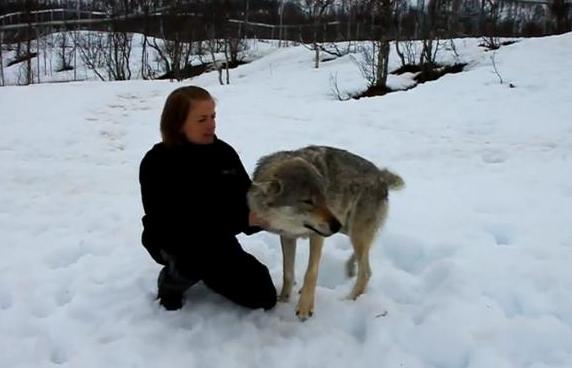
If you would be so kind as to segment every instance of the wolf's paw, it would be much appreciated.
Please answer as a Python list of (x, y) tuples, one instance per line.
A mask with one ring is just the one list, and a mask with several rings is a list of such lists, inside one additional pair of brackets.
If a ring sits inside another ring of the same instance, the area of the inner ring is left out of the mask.
[(347, 295), (345, 299), (348, 300), (355, 300), (359, 298), (364, 292), (364, 290), (362, 289), (353, 289), (351, 293)]
[(291, 293), (282, 291), (280, 295), (278, 297), (278, 301), (280, 302), (287, 303), (289, 301), (290, 297), (290, 294)]
[(296, 283), (295, 281), (288, 281), (286, 280), (283, 285), (279, 296), (278, 297), (278, 301), (283, 302), (287, 302), (289, 301), (292, 290), (293, 285), (297, 284)]
[(353, 293), (351, 293), (347, 295), (343, 298), (345, 300), (352, 301), (357, 299), (357, 296), (353, 295)]
[(305, 321), (311, 317), (313, 316), (313, 310), (307, 311), (308, 312), (304, 311), (298, 310), (297, 309), (296, 314), (300, 321)]
[(301, 299), (298, 304), (296, 311), (296, 314), (298, 318), (302, 321), (304, 321), (313, 316), (314, 304), (313, 300), (309, 301), (305, 301)]

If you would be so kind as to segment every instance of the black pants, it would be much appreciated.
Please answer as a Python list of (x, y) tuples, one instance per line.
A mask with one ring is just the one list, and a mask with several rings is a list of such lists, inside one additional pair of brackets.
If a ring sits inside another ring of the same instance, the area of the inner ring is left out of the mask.
[(236, 238), (230, 238), (223, 244), (215, 244), (212, 251), (202, 252), (191, 259), (185, 259), (169, 256), (167, 265), (160, 271), (158, 279), (159, 298), (162, 294), (181, 295), (194, 284), (201, 280), (211, 289), (239, 305), (254, 309), (261, 308), (270, 309), (276, 305), (276, 290), (272, 282), (268, 269), (253, 256), (243, 250)]

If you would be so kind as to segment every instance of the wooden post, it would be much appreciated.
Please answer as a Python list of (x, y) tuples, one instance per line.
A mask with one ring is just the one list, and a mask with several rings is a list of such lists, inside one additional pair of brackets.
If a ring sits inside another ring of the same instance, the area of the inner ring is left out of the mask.
[(4, 32), (2, 31), (0, 31), (0, 86), (4, 86), (5, 85), (4, 78), (3, 63), (2, 58), (2, 54), (3, 38)]
[[(74, 81), (77, 81), (77, 65), (76, 56), (75, 43), (75, 39), (73, 42), (72, 52), (73, 52), (74, 70)], [(76, 35), (74, 35), (73, 39), (77, 38)]]
[(44, 75), (47, 75), (47, 35), (46, 33), (43, 44), (43, 53), (44, 71)]
[(41, 83), (40, 76), (40, 37), (39, 33), (38, 24), (37, 23), (35, 28), (36, 36), (36, 42), (37, 42), (36, 46), (37, 56), (36, 54), (37, 68), (37, 83), (39, 84)]
[[(54, 34), (54, 30), (52, 27), (50, 30), (50, 53), (49, 64), (50, 76), (53, 76), (53, 72), (52, 57), (55, 43)], [(51, 14), (53, 15), (53, 11)]]
[[(76, 44), (78, 37), (79, 24), (78, 26), (76, 23), (76, 26), (71, 28), (73, 29), (72, 34), (73, 34), (72, 38), (72, 42), (73, 62), (74, 63), (73, 67), (74, 73), (73, 71), (74, 78), (73, 76), (74, 81), (77, 81), (77, 55)], [(76, 20), (78, 21), (78, 25), (81, 17), (81, 11), (80, 9), (81, 1), (77, 1), (76, 4)]]
[[(53, 29), (51, 25), (50, 27), (50, 58), (49, 62), (50, 66), (49, 68), (50, 72), (50, 76), (54, 76), (53, 75), (52, 56), (55, 43), (54, 34), (54, 27)], [(53, 24), (54, 18), (54, 12), (52, 9), (50, 12), (50, 18), (51, 24)]]
[(285, 3), (284, 0), (280, 5), (280, 9), (279, 7), (280, 13), (279, 32), (279, 37), (278, 48), (283, 47), (282, 42), (283, 44), (283, 31), (284, 33), (283, 26), (283, 15)]

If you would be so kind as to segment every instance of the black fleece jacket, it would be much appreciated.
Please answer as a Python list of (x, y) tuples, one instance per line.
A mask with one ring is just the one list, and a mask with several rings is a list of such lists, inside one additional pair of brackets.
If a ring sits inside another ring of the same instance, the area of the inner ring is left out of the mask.
[(251, 183), (237, 153), (231, 146), (216, 137), (214, 143), (207, 145), (199, 145), (188, 143), (170, 149), (160, 142), (145, 154), (140, 166), (140, 183), (144, 210), (142, 242), (157, 263), (165, 264), (161, 250), (174, 257), (183, 257), (189, 261), (196, 259), (200, 261), (201, 257), (207, 254), (225, 252), (224, 244), (228, 244), (226, 240), (242, 232), (249, 234), (261, 229), (248, 226), (249, 209), (246, 195)]

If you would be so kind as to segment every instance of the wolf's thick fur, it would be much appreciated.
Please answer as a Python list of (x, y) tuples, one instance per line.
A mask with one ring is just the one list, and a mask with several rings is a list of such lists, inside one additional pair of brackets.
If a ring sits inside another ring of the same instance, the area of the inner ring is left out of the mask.
[(310, 146), (298, 150), (277, 152), (260, 159), (253, 175), (253, 184), (248, 195), (250, 208), (269, 224), (270, 230), (280, 234), (283, 254), (283, 285), (279, 300), (288, 301), (294, 281), (294, 269), (296, 238), (310, 236), (310, 257), (296, 313), (303, 320), (312, 315), (319, 264), (324, 238), (339, 231), (349, 236), (354, 250), (346, 265), (349, 277), (354, 275), (356, 262), (358, 267), (357, 280), (349, 297), (354, 299), (363, 293), (371, 274), (369, 262), (369, 251), (377, 231), (384, 223), (388, 208), (388, 190), (401, 188), (405, 183), (399, 176), (385, 169), (379, 169), (372, 163), (363, 158), (344, 150), (322, 146)]

